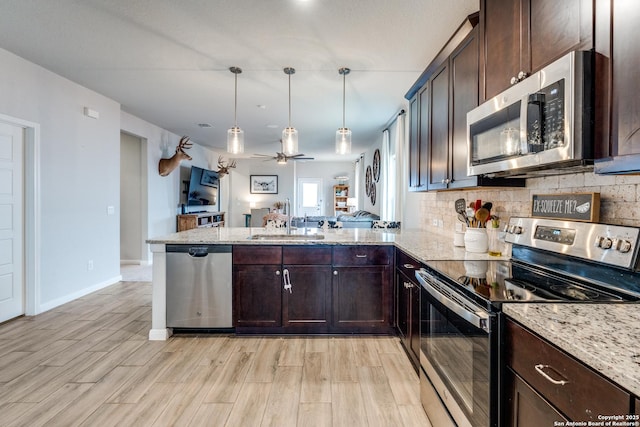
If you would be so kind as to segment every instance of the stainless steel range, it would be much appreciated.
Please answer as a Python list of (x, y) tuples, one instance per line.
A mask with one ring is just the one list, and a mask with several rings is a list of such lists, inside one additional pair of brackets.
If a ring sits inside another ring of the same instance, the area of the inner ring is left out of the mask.
[(500, 386), (502, 378), (500, 340), (502, 329), (502, 303), (533, 302), (581, 303), (626, 303), (640, 300), (639, 244), (640, 228), (531, 218), (511, 218), (506, 229), (506, 240), (512, 244), (512, 259), (508, 261), (427, 261), (426, 267), (416, 272), (416, 278), (421, 284), (421, 395), (424, 407), (431, 420), (439, 425), (477, 426), (499, 426), (501, 417)]

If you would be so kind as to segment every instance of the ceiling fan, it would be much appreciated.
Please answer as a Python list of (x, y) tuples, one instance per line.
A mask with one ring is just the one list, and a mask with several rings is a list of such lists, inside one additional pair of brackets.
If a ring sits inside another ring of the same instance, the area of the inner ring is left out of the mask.
[[(286, 164), (288, 160), (314, 160), (314, 157), (305, 157), (305, 154), (301, 153), (293, 155), (287, 155), (282, 152), (277, 152), (275, 156), (260, 154), (254, 154), (253, 157), (261, 158), (265, 158), (265, 161), (271, 160), (275, 160), (279, 164)], [(280, 138), (280, 142), (282, 146), (282, 141)]]

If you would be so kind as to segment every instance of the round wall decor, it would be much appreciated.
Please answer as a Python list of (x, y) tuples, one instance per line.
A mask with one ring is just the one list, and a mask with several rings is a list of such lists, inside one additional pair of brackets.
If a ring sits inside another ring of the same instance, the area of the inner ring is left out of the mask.
[(367, 196), (371, 195), (370, 194), (370, 190), (372, 182), (372, 171), (371, 166), (367, 166), (366, 172), (365, 175), (365, 191)]
[(371, 184), (370, 193), (370, 198), (372, 205), (374, 205), (375, 207), (376, 199), (376, 184), (374, 183)]
[(380, 157), (380, 153), (379, 149), (376, 149), (373, 156), (373, 178), (375, 182), (378, 182), (380, 177), (380, 161), (381, 161)]

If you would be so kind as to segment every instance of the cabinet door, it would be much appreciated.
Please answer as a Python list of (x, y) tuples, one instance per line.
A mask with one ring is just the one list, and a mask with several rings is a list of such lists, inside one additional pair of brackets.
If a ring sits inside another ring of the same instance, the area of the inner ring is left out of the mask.
[(406, 347), (408, 348), (409, 334), (410, 300), (410, 292), (407, 286), (408, 282), (402, 274), (398, 273), (396, 276), (396, 325)]
[(430, 131), (428, 167), (428, 181), (427, 185), (429, 190), (433, 190), (446, 188), (449, 180), (449, 170), (448, 166), (449, 152), (449, 71), (448, 62), (445, 62), (434, 74), (430, 82), (431, 87), (430, 118)]
[(315, 265), (285, 265), (283, 269), (287, 271), (292, 286), (290, 290), (283, 290), (283, 326), (305, 328), (305, 330), (315, 330), (328, 329), (331, 313), (331, 296), (332, 270), (330, 265), (319, 266)]
[(420, 285), (413, 282), (411, 288), (409, 289), (410, 295), (410, 305), (409, 328), (411, 332), (409, 339), (409, 348), (415, 359), (416, 363), (416, 367), (418, 366), (420, 357)]
[(281, 264), (273, 264), (269, 265), (233, 265), (233, 302), (234, 308), (233, 313), (234, 327), (278, 327), (282, 325)]
[(451, 78), (451, 99), (450, 103), (451, 125), (451, 168), (449, 188), (459, 188), (477, 185), (477, 177), (467, 175), (467, 160), (468, 156), (467, 133), (467, 113), (478, 105), (479, 65), (479, 54), (478, 29), (476, 26), (456, 51), (450, 56)]
[(509, 369), (506, 369), (507, 411), (505, 426), (510, 427), (530, 427), (549, 426), (558, 425), (554, 422), (568, 421), (552, 406)]
[(426, 147), (428, 140), (428, 118), (424, 118), (428, 111), (428, 103), (422, 100), (428, 91), (428, 86), (421, 89), (410, 101), (409, 157), (409, 191), (425, 191), (427, 188), (426, 175), (427, 171), (426, 164), (427, 154)]
[(524, 42), (522, 30), (522, 0), (481, 0), (480, 11), (480, 23), (483, 40), (481, 49), (482, 61), (484, 65), (484, 80), (481, 92), (483, 101), (491, 98), (509, 87), (511, 78), (517, 75), (520, 70), (526, 71), (521, 61), (521, 53)]
[(352, 332), (364, 332), (389, 331), (391, 324), (391, 266), (369, 266), (367, 267), (334, 267), (333, 278), (333, 325), (336, 330), (348, 330)]
[[(528, 72), (534, 72), (573, 50), (590, 50), (593, 46), (593, 0), (529, 0), (529, 10), (525, 10), (524, 19), (529, 25), (529, 49), (530, 57), (526, 59), (525, 66)], [(528, 21), (526, 17), (527, 11), (529, 15)]]

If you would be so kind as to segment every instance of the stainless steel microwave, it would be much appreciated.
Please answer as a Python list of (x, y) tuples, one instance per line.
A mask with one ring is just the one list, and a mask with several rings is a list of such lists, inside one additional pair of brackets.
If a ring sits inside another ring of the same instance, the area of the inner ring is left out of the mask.
[(592, 51), (575, 51), (568, 54), (467, 113), (468, 174), (493, 176), (536, 175), (540, 173), (562, 173), (566, 168), (593, 165), (593, 83), (594, 67)]

